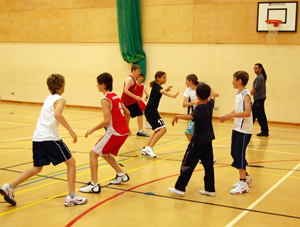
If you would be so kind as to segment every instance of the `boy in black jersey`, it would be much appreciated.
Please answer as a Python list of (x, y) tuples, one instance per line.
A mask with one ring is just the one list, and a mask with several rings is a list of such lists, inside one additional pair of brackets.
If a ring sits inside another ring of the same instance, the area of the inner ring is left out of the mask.
[(194, 133), (189, 144), (185, 154), (182, 162), (180, 174), (174, 188), (167, 188), (170, 192), (183, 196), (185, 192), (185, 189), (196, 166), (200, 159), (205, 171), (204, 181), (205, 185), (205, 190), (200, 190), (199, 193), (204, 195), (215, 196), (214, 175), (213, 161), (213, 157), (212, 140), (215, 139), (212, 123), (212, 116), (214, 105), (214, 93), (211, 89), (209, 85), (205, 84), (200, 84), (196, 89), (197, 96), (199, 103), (195, 108), (191, 115), (176, 115), (172, 121), (172, 125), (178, 122), (178, 119), (189, 120), (194, 120)]

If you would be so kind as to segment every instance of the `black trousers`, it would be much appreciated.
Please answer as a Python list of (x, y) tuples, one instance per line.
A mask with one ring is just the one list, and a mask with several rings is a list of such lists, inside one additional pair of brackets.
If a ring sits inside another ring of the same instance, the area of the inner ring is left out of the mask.
[(264, 103), (266, 98), (259, 100), (255, 100), (252, 108), (253, 120), (253, 124), (257, 118), (260, 127), (261, 125), (261, 130), (263, 133), (267, 133), (269, 132), (267, 119), (266, 116), (265, 112)]
[(214, 179), (213, 156), (212, 142), (207, 143), (203, 144), (198, 144), (190, 143), (187, 149), (181, 165), (180, 175), (175, 185), (175, 188), (181, 191), (185, 191), (185, 189), (191, 177), (194, 170), (200, 159), (201, 159), (205, 172), (204, 181), (205, 186), (205, 190), (211, 192), (215, 192)]

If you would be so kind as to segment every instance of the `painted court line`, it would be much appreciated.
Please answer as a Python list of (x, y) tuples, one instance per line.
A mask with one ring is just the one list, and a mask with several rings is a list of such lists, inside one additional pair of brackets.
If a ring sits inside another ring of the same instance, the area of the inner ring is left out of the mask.
[(250, 210), (254, 207), (260, 202), (267, 196), (275, 189), (286, 179), (287, 179), (289, 175), (291, 175), (294, 171), (298, 169), (300, 165), (300, 163), (295, 167), (287, 174), (273, 186), (259, 198), (247, 208), (247, 211), (244, 211), (228, 224), (227, 223), (226, 227), (230, 227), (234, 225), (235, 224), (249, 212), (248, 210)]

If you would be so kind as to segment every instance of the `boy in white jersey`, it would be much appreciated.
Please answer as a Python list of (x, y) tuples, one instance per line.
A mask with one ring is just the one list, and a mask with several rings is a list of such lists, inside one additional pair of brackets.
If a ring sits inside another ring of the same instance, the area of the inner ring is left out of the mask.
[(91, 134), (95, 131), (103, 128), (108, 125), (107, 131), (105, 135), (101, 137), (94, 147), (90, 152), (90, 158), (91, 180), (87, 185), (79, 189), (80, 192), (91, 193), (101, 193), (101, 188), (98, 182), (98, 157), (100, 156), (107, 161), (107, 162), (117, 173), (114, 179), (110, 180), (110, 184), (118, 184), (129, 181), (129, 177), (121, 168), (118, 164), (113, 156), (117, 156), (120, 148), (123, 144), (127, 138), (130, 132), (128, 125), (129, 125), (130, 113), (128, 109), (124, 105), (116, 94), (112, 92), (113, 86), (113, 80), (112, 76), (108, 73), (103, 73), (97, 77), (97, 86), (100, 92), (104, 93), (104, 97), (101, 102), (103, 113), (104, 120), (99, 124), (86, 132), (85, 137)]
[(249, 79), (248, 73), (244, 71), (236, 71), (233, 76), (233, 87), (238, 90), (235, 100), (235, 109), (230, 113), (219, 118), (222, 124), (225, 120), (229, 119), (234, 116), (234, 125), (232, 133), (231, 156), (232, 154), (233, 160), (232, 166), (240, 170), (239, 171), (240, 181), (234, 185), (234, 189), (230, 190), (230, 194), (239, 194), (246, 193), (250, 191), (249, 186), (252, 182), (252, 180), (246, 171), (246, 165), (248, 165), (246, 158), (246, 149), (249, 142), (251, 138), (253, 129), (253, 123), (251, 107), (251, 93), (245, 87)]
[(67, 166), (67, 173), (69, 192), (65, 201), (65, 206), (71, 206), (83, 204), (87, 203), (87, 199), (79, 196), (75, 193), (75, 189), (76, 169), (75, 160), (72, 156), (69, 150), (60, 137), (57, 130), (59, 123), (63, 125), (66, 128), (73, 139), (73, 143), (76, 143), (77, 139), (77, 135), (69, 125), (62, 114), (66, 101), (61, 95), (64, 93), (65, 87), (65, 80), (63, 76), (58, 74), (53, 74), (48, 77), (47, 82), (48, 87), (51, 93), (46, 99), (44, 103), (38, 120), (36, 129), (33, 136), (33, 160), (34, 164), (33, 167), (24, 172), (15, 180), (12, 183), (3, 185), (0, 191), (6, 201), (12, 205), (16, 205), (16, 202), (14, 198), (14, 189), (21, 183), (40, 172), (43, 168), (43, 166), (48, 165), (52, 162), (55, 165), (65, 162)]

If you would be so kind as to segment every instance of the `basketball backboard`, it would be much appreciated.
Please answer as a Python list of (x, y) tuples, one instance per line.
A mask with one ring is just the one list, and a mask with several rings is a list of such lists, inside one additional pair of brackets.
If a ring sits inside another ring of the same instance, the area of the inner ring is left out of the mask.
[(298, 1), (295, 1), (291, 2), (258, 2), (257, 17), (257, 32), (267, 32), (269, 31), (267, 25), (265, 21), (268, 20), (280, 20), (283, 22), (282, 23), (279, 28), (279, 33), (280, 31), (289, 32), (296, 32), (297, 30), (297, 17)]

